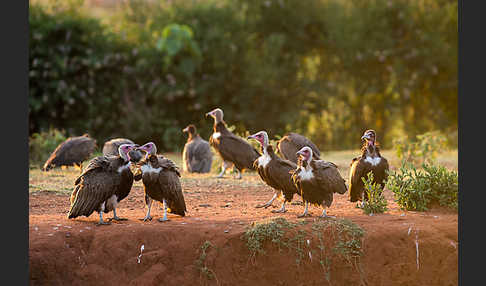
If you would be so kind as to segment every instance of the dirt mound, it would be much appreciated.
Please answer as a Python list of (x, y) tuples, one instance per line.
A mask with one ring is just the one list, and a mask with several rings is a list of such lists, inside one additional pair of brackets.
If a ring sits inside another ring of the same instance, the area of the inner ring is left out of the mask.
[[(276, 215), (269, 211), (281, 207), (278, 203), (267, 209), (257, 209), (253, 207), (269, 199), (272, 194), (264, 185), (252, 185), (252, 180), (207, 180), (203, 182), (189, 179), (183, 181), (184, 193), (189, 213), (183, 218), (169, 214), (170, 221), (162, 224), (156, 220), (162, 214), (159, 207), (152, 208), (154, 219), (149, 222), (139, 221), (145, 214), (142, 187), (136, 184), (128, 197), (120, 203), (117, 215), (129, 219), (106, 226), (96, 226), (98, 214), (69, 220), (65, 216), (69, 208), (69, 194), (39, 191), (29, 194), (29, 273), (31, 285), (272, 285), (458, 285), (458, 213), (440, 209), (423, 212), (409, 212), (400, 210), (389, 193), (385, 193), (389, 203), (387, 213), (373, 216), (365, 215), (344, 197), (336, 195), (328, 214), (351, 222), (365, 231), (358, 246), (363, 255), (357, 260), (348, 260), (337, 252), (339, 242), (343, 247), (354, 246), (352, 242), (340, 241), (338, 231), (321, 230), (322, 244), (316, 235), (315, 226), (324, 220), (316, 217), (322, 212), (317, 206), (308, 208), (313, 217), (301, 219), (295, 217), (303, 211), (297, 195), (294, 204), (288, 204), (288, 213)], [(254, 221), (268, 220), (279, 216), (295, 226), (284, 233), (286, 244), (291, 240), (292, 247), (267, 240), (262, 246), (266, 253), (256, 253), (253, 257), (243, 234)]]

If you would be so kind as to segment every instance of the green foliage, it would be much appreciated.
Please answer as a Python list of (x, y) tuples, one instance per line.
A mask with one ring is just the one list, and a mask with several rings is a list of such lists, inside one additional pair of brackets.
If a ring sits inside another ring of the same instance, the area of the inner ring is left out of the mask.
[(35, 165), (41, 167), (58, 145), (66, 140), (68, 138), (64, 135), (64, 131), (53, 128), (51, 128), (47, 131), (45, 131), (38, 133), (34, 133), (29, 139), (29, 160), (30, 164)]
[(424, 163), (422, 165), (423, 170), (419, 170), (412, 164), (404, 162), (398, 171), (390, 171), (387, 183), (387, 188), (393, 192), (398, 205), (404, 209), (409, 210), (425, 211), (435, 204), (457, 210), (458, 206), (458, 176), (457, 172), (449, 170), (442, 166), (438, 166)]
[(180, 151), (186, 138), (180, 130), (191, 122), (196, 125), (202, 137), (207, 138), (211, 132), (211, 123), (202, 115), (217, 106), (225, 110), (225, 120), (235, 126), (235, 132), (266, 129), (269, 134), (281, 135), (290, 130), (309, 136), (317, 145), (332, 149), (359, 148), (358, 134), (370, 127), (378, 132), (383, 147), (391, 146), (393, 134), (407, 134), (411, 136), (437, 129), (453, 134), (457, 127), (457, 2), (433, 0), (418, 1), (390, 0), (359, 1), (347, 0), (270, 1), (250, 0), (154, 1), (128, 0), (116, 15), (98, 20), (79, 9), (83, 1), (72, 0), (65, 4), (61, 1), (52, 1), (47, 9), (30, 3), (29, 18), (29, 134), (48, 130), (50, 125), (66, 130), (69, 136), (90, 133), (101, 143), (109, 137), (124, 136), (141, 143), (152, 139), (162, 151)]
[(374, 179), (373, 172), (369, 171), (366, 178), (363, 177), (361, 178), (364, 184), (364, 188), (368, 198), (363, 208), (363, 212), (366, 214), (370, 214), (383, 213), (387, 210), (387, 200), (385, 199), (381, 185), (373, 181)]
[(410, 140), (407, 136), (395, 139), (393, 144), (395, 152), (398, 158), (403, 161), (412, 163), (416, 165), (423, 163), (434, 163), (438, 154), (446, 150), (446, 146), (447, 140), (446, 136), (438, 131), (433, 131), (432, 132), (428, 132), (416, 136), (416, 140)]
[(211, 242), (206, 240), (201, 246), (201, 252), (199, 257), (195, 262), (196, 266), (199, 270), (201, 275), (207, 278), (208, 279), (212, 279), (215, 277), (214, 274), (213, 270), (212, 270), (207, 267), (205, 262), (207, 255), (206, 251), (210, 248), (208, 247), (214, 247), (214, 246)]

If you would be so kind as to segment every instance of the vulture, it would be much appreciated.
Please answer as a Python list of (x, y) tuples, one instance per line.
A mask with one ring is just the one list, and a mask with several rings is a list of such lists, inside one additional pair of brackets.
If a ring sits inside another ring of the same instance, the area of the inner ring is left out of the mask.
[(163, 218), (159, 218), (160, 222), (168, 221), (167, 214), (167, 208), (171, 214), (173, 213), (184, 217), (187, 211), (181, 185), (179, 178), (180, 174), (175, 163), (161, 155), (156, 155), (156, 145), (151, 141), (136, 149), (146, 152), (146, 157), (137, 164), (140, 173), (137, 172), (134, 178), (137, 181), (142, 179), (145, 195), (145, 202), (148, 209), (146, 216), (142, 219), (143, 221), (152, 220), (150, 213), (153, 200), (162, 202), (164, 211)]
[(111, 223), (103, 221), (103, 212), (106, 213), (113, 211), (113, 220), (127, 220), (116, 215), (116, 208), (119, 202), (129, 195), (133, 182), (133, 175), (130, 169), (131, 162), (136, 163), (135, 159), (131, 157), (134, 149), (138, 146), (134, 144), (122, 144), (119, 148), (119, 155), (115, 156), (99, 156), (92, 159), (84, 171), (75, 181), (75, 186), (70, 199), (71, 204), (68, 216), (69, 219), (84, 215), (88, 217), (96, 210), (99, 214), (99, 221), (98, 225)]
[(261, 131), (249, 136), (248, 139), (255, 139), (260, 143), (263, 154), (254, 161), (254, 165), (259, 175), (264, 182), (275, 190), (275, 193), (271, 199), (265, 204), (256, 206), (257, 208), (262, 207), (266, 208), (271, 205), (275, 198), (282, 193), (284, 197), (284, 201), (281, 208), (278, 210), (272, 210), (273, 213), (282, 213), (286, 212), (285, 207), (286, 202), (290, 202), (292, 200), (295, 193), (299, 193), (297, 188), (293, 183), (290, 172), (298, 167), (296, 164), (288, 160), (282, 159), (275, 154), (272, 146), (269, 142), (267, 131)]
[(209, 173), (212, 165), (212, 161), (213, 155), (211, 148), (208, 142), (200, 137), (200, 136), (197, 132), (196, 128), (192, 123), (185, 128), (181, 131), (188, 133), (188, 138), (183, 150), (182, 156), (183, 162), (183, 172)]
[(88, 159), (94, 151), (96, 147), (96, 140), (92, 138), (87, 134), (83, 134), (85, 135), (74, 137), (70, 137), (66, 140), (57, 146), (43, 166), (42, 171), (48, 171), (56, 167), (63, 166), (72, 166), (74, 165), (78, 167), (82, 170), (82, 162)]
[(374, 182), (381, 185), (384, 188), (388, 175), (387, 171), (389, 167), (388, 161), (380, 155), (379, 145), (376, 141), (376, 132), (371, 129), (364, 131), (364, 135), (360, 139), (364, 141), (361, 150), (361, 156), (353, 158), (350, 167), (349, 185), (350, 195), (350, 201), (352, 202), (361, 201), (361, 204), (357, 203), (359, 207), (363, 207), (366, 200), (368, 200), (368, 196), (364, 189), (364, 184), (361, 178), (367, 178), (367, 174), (371, 171), (373, 174)]
[(245, 169), (255, 170), (253, 163), (260, 155), (258, 151), (245, 140), (235, 135), (227, 129), (224, 121), (223, 120), (223, 112), (219, 107), (205, 114), (206, 116), (210, 116), (214, 118), (214, 123), (213, 127), (214, 131), (209, 140), (210, 145), (216, 150), (223, 160), (222, 166), (222, 170), (218, 176), (219, 178), (223, 176), (227, 168), (232, 165), (237, 169), (238, 175), (238, 179), (241, 179), (241, 171)]
[[(103, 155), (107, 156), (109, 155), (114, 156), (118, 155), (118, 148), (123, 144), (135, 144), (132, 140), (124, 138), (115, 138), (105, 142), (102, 151)], [(132, 154), (136, 156), (135, 161), (139, 161), (142, 157), (142, 153), (139, 151), (134, 150), (133, 149)], [(139, 154), (134, 154), (137, 153)]]
[(331, 206), (334, 193), (344, 194), (347, 190), (345, 182), (334, 163), (321, 160), (317, 160), (313, 159), (313, 151), (309, 146), (305, 146), (296, 153), (299, 157), (298, 162), (298, 166), (295, 170), (291, 171), (292, 175), (292, 179), (297, 188), (298, 188), (305, 203), (305, 212), (297, 217), (303, 217), (308, 216), (308, 207), (309, 203), (323, 206), (323, 211), (321, 217), (329, 217), (326, 213), (326, 208)]
[(314, 158), (317, 160), (320, 160), (320, 151), (314, 143), (304, 136), (297, 133), (289, 132), (277, 142), (277, 151), (283, 158), (291, 161), (297, 163), (298, 159), (296, 153), (298, 151), (303, 147), (308, 146), (312, 149)]

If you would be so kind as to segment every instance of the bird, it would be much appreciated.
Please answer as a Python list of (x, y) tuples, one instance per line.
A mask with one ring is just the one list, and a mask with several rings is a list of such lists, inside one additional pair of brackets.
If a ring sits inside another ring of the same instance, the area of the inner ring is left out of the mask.
[(253, 163), (261, 154), (257, 150), (241, 137), (235, 135), (226, 128), (226, 124), (223, 120), (223, 112), (219, 107), (205, 114), (214, 118), (214, 122), (213, 129), (214, 131), (209, 140), (210, 145), (216, 150), (223, 160), (222, 166), (222, 170), (217, 177), (222, 178), (226, 170), (226, 169), (232, 165), (236, 168), (238, 175), (238, 179), (242, 179), (241, 171), (246, 169), (255, 170)]
[(361, 138), (364, 141), (361, 149), (361, 155), (352, 159), (350, 166), (349, 178), (350, 202), (355, 202), (360, 201), (361, 203), (358, 202), (358, 207), (363, 207), (368, 198), (367, 194), (364, 190), (364, 183), (361, 178), (365, 178), (370, 171), (373, 173), (373, 181), (380, 185), (384, 189), (388, 175), (389, 165), (387, 159), (381, 156), (379, 144), (376, 139), (376, 131), (372, 129), (367, 129)]
[(297, 163), (297, 157), (296, 152), (305, 146), (309, 146), (313, 151), (313, 156), (315, 160), (320, 160), (320, 152), (318, 148), (311, 140), (300, 134), (292, 132), (289, 132), (282, 137), (277, 143), (277, 147), (276, 149), (278, 154), (283, 158), (293, 162), (293, 163)]
[(297, 168), (291, 171), (293, 181), (297, 188), (298, 188), (305, 203), (305, 211), (297, 217), (303, 217), (308, 216), (308, 205), (311, 204), (322, 206), (323, 210), (321, 217), (325, 218), (329, 217), (326, 212), (326, 208), (330, 207), (332, 203), (334, 193), (343, 194), (347, 191), (345, 181), (341, 176), (335, 164), (334, 163), (322, 160), (315, 160), (313, 157), (313, 151), (309, 146), (305, 146), (296, 153), (299, 159), (298, 158)]
[[(125, 144), (135, 144), (132, 140), (125, 138), (116, 138), (109, 140), (104, 143), (102, 151), (103, 155), (109, 155), (114, 156), (118, 155), (118, 149), (120, 145)], [(143, 156), (142, 152), (141, 152), (137, 150), (133, 150), (132, 155), (132, 157), (137, 156), (134, 159), (138, 162)]]
[(185, 128), (181, 131), (188, 133), (187, 141), (183, 149), (182, 157), (183, 161), (183, 171), (186, 172), (205, 173), (209, 173), (211, 169), (213, 156), (209, 142), (201, 138), (201, 137), (197, 132), (196, 128), (192, 123)]
[(247, 137), (247, 139), (255, 139), (260, 143), (263, 154), (254, 161), (254, 165), (260, 177), (264, 182), (275, 190), (275, 193), (269, 201), (262, 205), (257, 205), (256, 208), (264, 207), (266, 208), (271, 205), (274, 200), (281, 194), (285, 197), (280, 210), (272, 210), (273, 213), (285, 213), (286, 211), (285, 206), (286, 202), (290, 202), (296, 193), (300, 195), (298, 189), (293, 183), (290, 172), (291, 171), (296, 169), (298, 165), (288, 160), (282, 159), (274, 153), (273, 146), (269, 142), (268, 136), (267, 132), (263, 130)]
[(153, 199), (162, 203), (164, 212), (163, 217), (158, 219), (161, 222), (168, 221), (167, 215), (168, 209), (170, 213), (176, 214), (183, 217), (187, 211), (181, 184), (179, 179), (180, 175), (178, 168), (174, 162), (169, 159), (157, 154), (157, 150), (156, 146), (153, 142), (149, 142), (136, 149), (146, 152), (146, 157), (137, 164), (140, 172), (136, 172), (134, 179), (137, 181), (141, 179), (144, 187), (145, 197), (145, 203), (147, 207), (147, 211), (146, 216), (141, 220), (145, 221), (152, 220), (150, 213)]
[(64, 142), (60, 143), (51, 154), (44, 164), (42, 170), (46, 172), (54, 168), (62, 166), (75, 166), (82, 170), (82, 163), (90, 157), (96, 148), (96, 140), (92, 138), (87, 134), (81, 136), (71, 137), (67, 138)]
[(109, 219), (120, 220), (127, 220), (116, 215), (116, 208), (119, 202), (128, 196), (133, 184), (133, 175), (130, 169), (131, 163), (137, 163), (134, 159), (130, 157), (131, 152), (138, 146), (135, 144), (122, 144), (118, 149), (120, 153), (116, 156), (98, 156), (92, 159), (84, 171), (74, 182), (75, 186), (70, 198), (71, 205), (68, 215), (69, 219), (84, 215), (88, 217), (96, 210), (99, 214), (99, 220), (98, 225), (111, 224), (103, 221), (103, 212), (106, 213), (113, 211), (113, 218)]

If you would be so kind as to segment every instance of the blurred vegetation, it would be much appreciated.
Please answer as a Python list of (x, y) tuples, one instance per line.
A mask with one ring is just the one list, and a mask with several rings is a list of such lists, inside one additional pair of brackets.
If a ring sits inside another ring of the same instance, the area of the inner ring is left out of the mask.
[(29, 139), (29, 165), (41, 167), (58, 145), (66, 140), (67, 138), (64, 134), (64, 130), (59, 130), (51, 128), (47, 131), (38, 133), (34, 133)]
[(405, 136), (412, 138), (428, 131), (439, 130), (444, 134), (456, 135), (446, 142), (457, 148), (457, 1), (448, 0), (398, 1), (314, 0), (302, 1), (276, 0), (124, 1), (116, 12), (100, 18), (92, 17), (81, 0), (47, 1), (47, 5), (30, 2), (29, 81), (29, 135), (45, 131), (52, 127), (65, 130), (68, 137), (88, 133), (101, 143), (113, 137), (127, 137), (138, 143), (154, 141), (162, 152), (181, 150), (187, 137), (180, 130), (190, 123), (196, 124), (200, 134), (207, 139), (212, 131), (212, 121), (203, 114), (217, 106), (225, 111), (225, 120), (239, 133), (267, 130), (271, 138), (289, 131), (299, 132), (311, 138), (322, 150), (357, 149), (361, 143), (359, 139), (365, 129), (375, 128), (382, 147), (390, 150), (394, 138)]
[(431, 132), (427, 132), (416, 136), (416, 140), (411, 140), (406, 136), (399, 138), (393, 139), (393, 147), (398, 158), (403, 162), (411, 163), (415, 165), (419, 165), (423, 163), (434, 163), (437, 158), (437, 155), (443, 152), (447, 151), (447, 137), (438, 131)]

